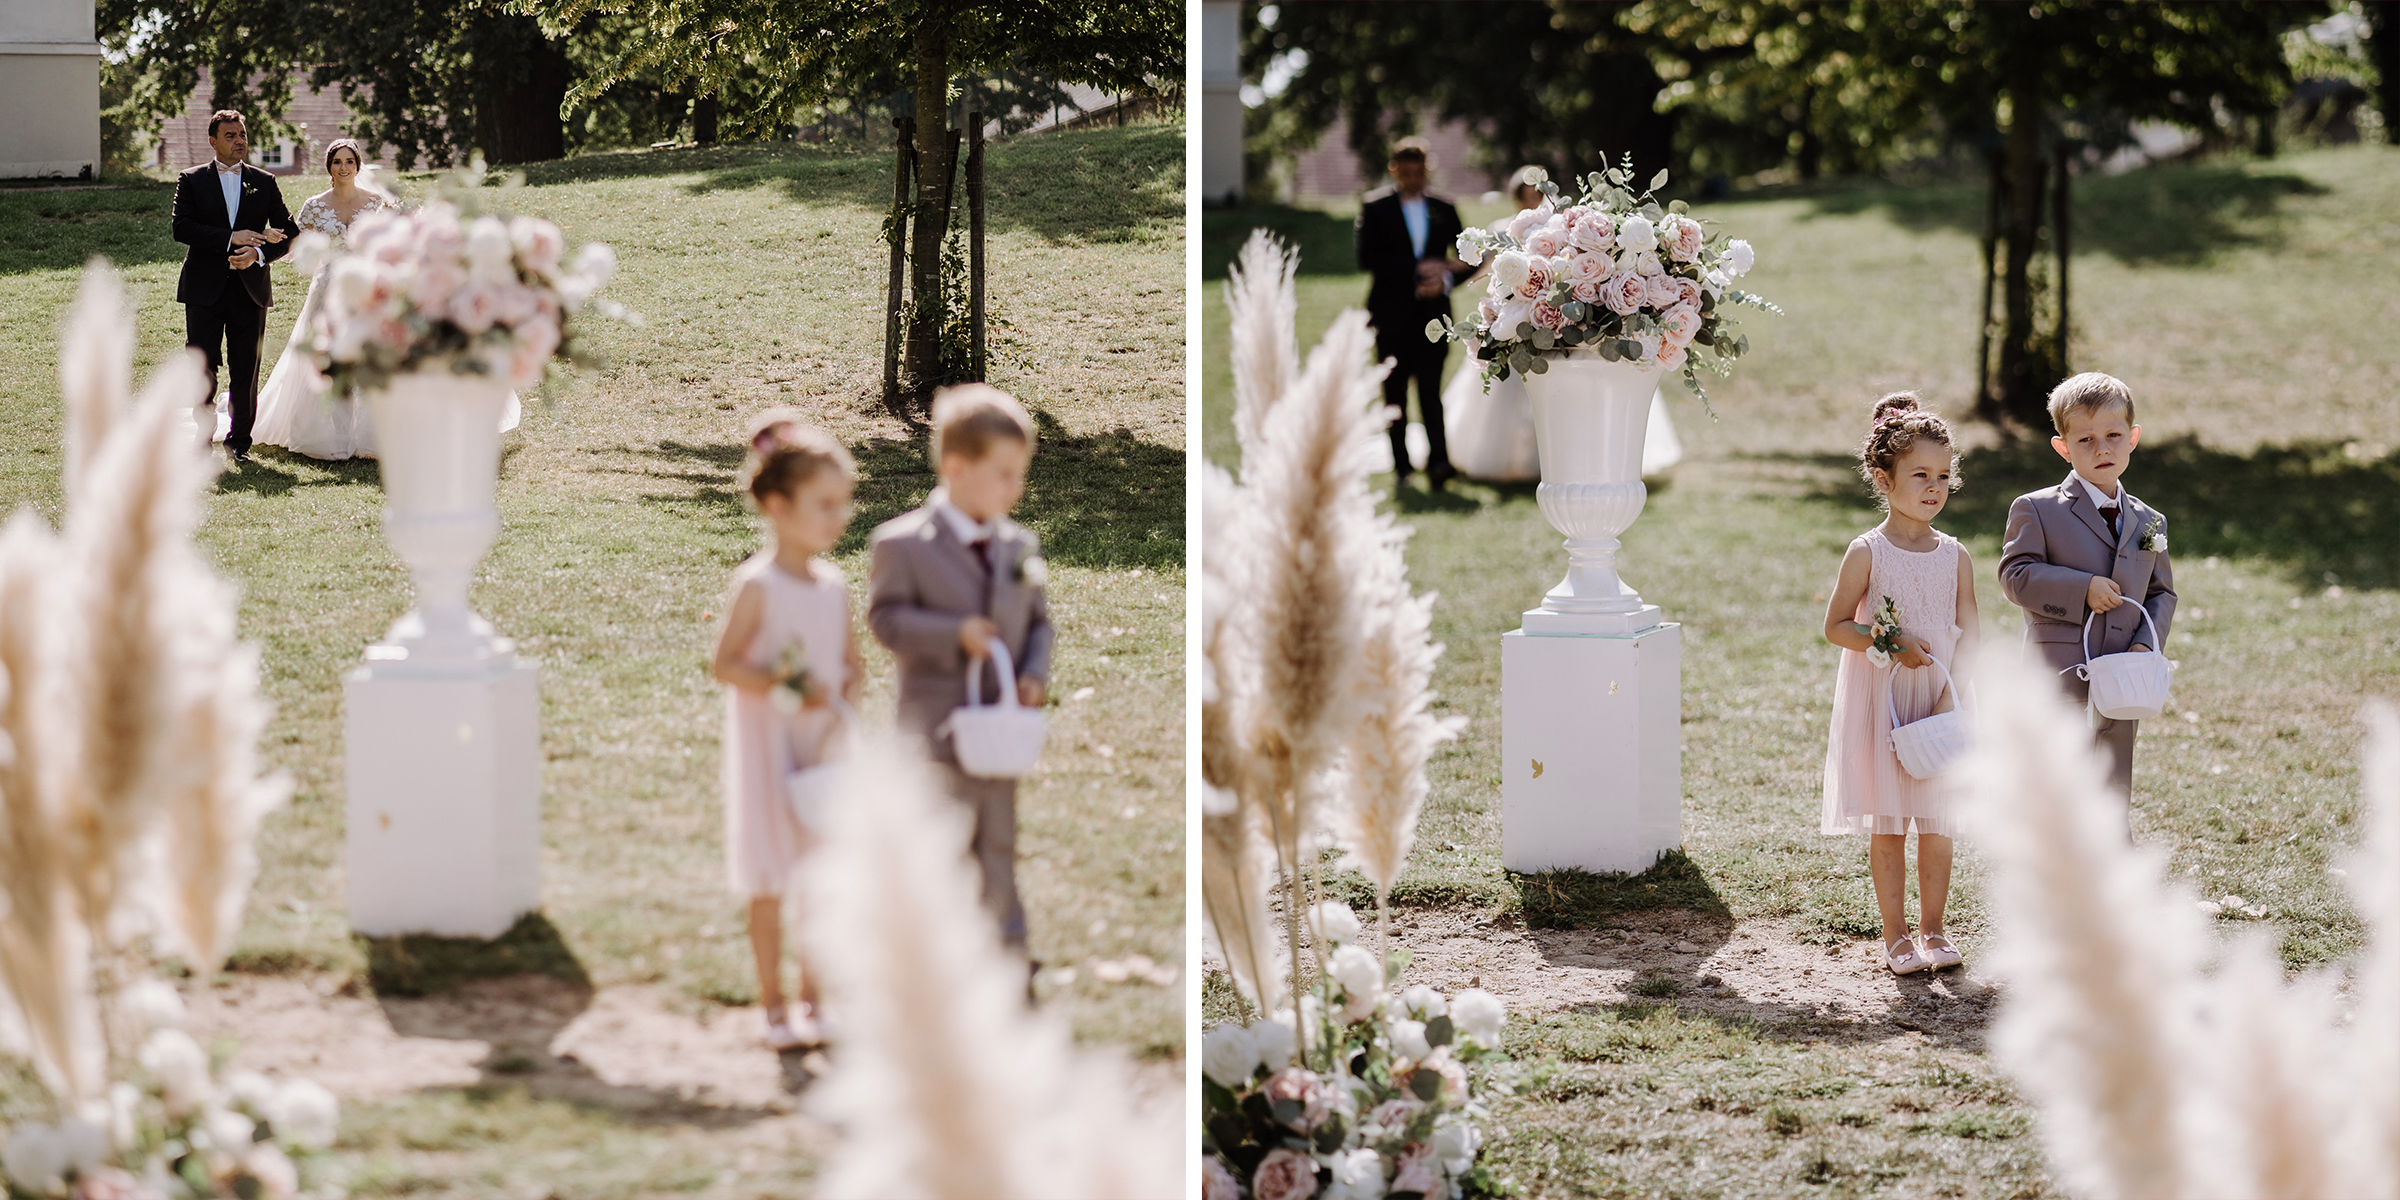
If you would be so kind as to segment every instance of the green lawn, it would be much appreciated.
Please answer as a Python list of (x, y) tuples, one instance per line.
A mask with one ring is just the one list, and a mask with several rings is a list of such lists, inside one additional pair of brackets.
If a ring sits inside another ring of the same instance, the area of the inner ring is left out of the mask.
[[(644, 322), (597, 329), (612, 367), (527, 400), (522, 428), (508, 437), (499, 495), (504, 530), (474, 590), (475, 606), (542, 668), (545, 963), (598, 984), (657, 983), (695, 1006), (755, 1000), (739, 902), (724, 882), (717, 755), (721, 701), (705, 665), (730, 569), (760, 543), (732, 488), (744, 420), (767, 403), (801, 404), (855, 449), (861, 466), (858, 521), (836, 555), (863, 601), (866, 533), (923, 499), (933, 481), (920, 438), (880, 409), (885, 251), (877, 237), (892, 185), (890, 156), (770, 145), (585, 157), (535, 166), (513, 206), (615, 246), (623, 267), (610, 292)], [(1000, 327), (991, 377), (1034, 409), (1043, 437), (1020, 517), (1044, 538), (1057, 640), (1051, 739), (1042, 767), (1020, 792), (1020, 868), (1036, 957), (1058, 966), (1138, 952), (1167, 963), (1183, 959), (1184, 330), (1183, 127), (1174, 122), (995, 143), (989, 160), (990, 296)], [(368, 972), (368, 949), (349, 935), (344, 914), (339, 676), (407, 605), (407, 577), (381, 540), (375, 465), (321, 464), (265, 450), (251, 469), (222, 477), (200, 534), (206, 553), (243, 588), (242, 632), (264, 648), (266, 689), (277, 705), (266, 757), (299, 781), (293, 804), (265, 827), (261, 875), (233, 956), (236, 970)], [(87, 257), (104, 253), (123, 269), (139, 313), (138, 372), (182, 343), (165, 186), (0, 194), (0, 350), (17, 366), (0, 378), (0, 510), (59, 511), (56, 325)], [(1169, 1061), (1182, 1055), (1183, 989), (1098, 982), (1088, 970), (1045, 1000), (1086, 1040)], [(485, 1124), (459, 1119), (448, 1145), (502, 1161), (525, 1121), (568, 1122), (550, 1141), (636, 1138), (608, 1192), (688, 1191), (718, 1177), (639, 1165), (689, 1159), (638, 1141), (667, 1133), (571, 1106), (533, 1106)], [(384, 1117), (416, 1126), (421, 1105), (480, 1105), (471, 1094), (355, 1115), (361, 1145)], [(270, 356), (289, 330), (303, 286), (285, 273), (267, 331)], [(867, 711), (889, 713), (890, 660), (863, 632), (871, 675)], [(435, 1174), (403, 1190), (498, 1189), (501, 1176)], [(733, 1190), (784, 1192), (786, 1164), (768, 1164)], [(323, 181), (285, 180), (294, 207)]]
[[(2360, 702), (2400, 684), (2400, 349), (2387, 332), (2400, 324), (2400, 156), (2363, 147), (2262, 162), (2161, 168), (2078, 185), (2075, 367), (2115, 372), (2133, 387), (2147, 439), (2125, 481), (2172, 522), (2182, 608), (2169, 650), (2181, 663), (2172, 710), (2144, 726), (2137, 768), (2136, 837), (2172, 849), (2173, 871), (2268, 907), (2294, 967), (2353, 953), (2362, 931), (2325, 868), (2353, 843)], [(1710, 389), (1720, 420), (1669, 394), (1688, 458), (1623, 539), (1626, 577), (1684, 627), (1684, 847), (1691, 865), (1664, 871), (1657, 893), (1600, 880), (1562, 901), (1528, 890), (1498, 864), (1499, 638), (1561, 573), (1558, 537), (1536, 511), (1532, 485), (1404, 492), (1413, 587), (1439, 591), (1434, 634), (1449, 647), (1433, 684), (1470, 727), (1437, 757), (1417, 853), (1396, 891), (1404, 903), (1481, 909), (1554, 925), (1661, 899), (1744, 918), (1787, 918), (1802, 937), (1833, 942), (1874, 936), (1876, 919), (1861, 846), (1815, 833), (1834, 654), (1817, 632), (1843, 544), (1880, 519), (1849, 466), (1867, 405), (1883, 391), (1911, 386), (1956, 420), (1971, 402), (1976, 321), (1978, 192), (1846, 184), (1698, 209), (1760, 247), (1752, 284), (1789, 313), (1744, 318), (1755, 347), (1735, 379)], [(1926, 1086), (1882, 1051), (1797, 1030), (1722, 1028), (1666, 1009), (1567, 1011), (1525, 1023), (1516, 1048), (1560, 1072), (1535, 1093), (1499, 1106), (1493, 1160), (1532, 1194), (2013, 1193), (2048, 1189), (2015, 1104), (1979, 1057), (1944, 1050), (1923, 1068), (1957, 1073), (1956, 1094), (1931, 1118), (1888, 1103), (1855, 1120), (1778, 1082), (1795, 1071), (1880, 1088)], [(1988, 646), (2013, 643), (2021, 623), (1993, 579), (2007, 501), (2065, 474), (2045, 444), (2012, 449), (1980, 427), (1966, 430), (1965, 488), (1940, 521), (1974, 556)], [(1363, 302), (1342, 215), (1267, 208), (1208, 215), (1203, 262), (1213, 279), (1252, 224), (1287, 229), (1304, 248), (1300, 332), (1305, 349), (1339, 308)], [(1234, 462), (1223, 299), (1213, 291), (1204, 310), (1204, 451)], [(1979, 867), (1963, 854), (1951, 920), (1972, 952), (1983, 929)], [(1625, 1028), (1649, 1030), (1648, 1052), (1597, 1061), (1562, 1047)]]

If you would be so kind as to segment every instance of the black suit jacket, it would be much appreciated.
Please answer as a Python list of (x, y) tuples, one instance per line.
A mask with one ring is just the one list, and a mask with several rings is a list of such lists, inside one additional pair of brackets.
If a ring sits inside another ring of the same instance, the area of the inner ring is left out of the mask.
[[(1423, 331), (1428, 321), (1452, 314), (1448, 295), (1419, 299), (1415, 294), (1418, 254), (1413, 249), (1397, 193), (1388, 191), (1364, 205), (1355, 225), (1355, 245), (1359, 268), (1372, 276), (1367, 308), (1378, 335), (1379, 353), (1405, 360), (1446, 351), (1445, 345), (1429, 343)], [(1463, 228), (1455, 206), (1429, 194), (1425, 196), (1428, 222), (1423, 258), (1446, 263)]]
[[(241, 286), (261, 309), (273, 307), (272, 283), (266, 266), (288, 253), (299, 230), (282, 198), (275, 175), (245, 164), (242, 171), (242, 192), (238, 215), (230, 220), (213, 161), (189, 168), (178, 176), (172, 203), (172, 236), (188, 247), (177, 285), (176, 301), (185, 305), (216, 305), (229, 282)], [(260, 246), (261, 262), (238, 272), (228, 267), (225, 260), (235, 251), (228, 244), (233, 230), (265, 231), (270, 225), (283, 231), (286, 241)]]

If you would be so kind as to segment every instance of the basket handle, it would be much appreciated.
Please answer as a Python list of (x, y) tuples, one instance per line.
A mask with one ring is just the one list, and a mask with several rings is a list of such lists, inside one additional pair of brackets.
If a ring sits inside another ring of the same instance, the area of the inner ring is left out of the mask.
[[(1929, 661), (1941, 674), (1945, 689), (1952, 693), (1960, 710), (1965, 711), (1965, 694), (1958, 690), (1953, 678), (1938, 658), (1928, 654)], [(1897, 716), (1896, 706), (1893, 702), (1890, 688), (1886, 687), (1887, 713), (1890, 718), (1890, 728), (1898, 729), (1901, 724)], [(1937, 702), (1941, 692), (1936, 692)], [(1896, 669), (1893, 677), (1896, 682)]]
[[(2090, 640), (2093, 619), (2102, 614), (2091, 610), (2087, 615), (2081, 642), (2086, 661), (2061, 670), (2059, 674), (2075, 673), (2079, 679), (2089, 679), (2088, 663), (2092, 656)], [(2137, 605), (2144, 623), (2152, 637), (2152, 653), (2163, 653), (2163, 647), (2157, 644), (2157, 629), (2145, 605)]]
[[(968, 666), (966, 708), (992, 707), (1019, 708), (1014, 684), (1015, 678), (1012, 661), (1004, 641), (997, 635), (985, 642), (990, 654), (971, 658)], [(993, 665), (999, 685), (1000, 700), (987, 706), (980, 698), (982, 671), (987, 662)]]

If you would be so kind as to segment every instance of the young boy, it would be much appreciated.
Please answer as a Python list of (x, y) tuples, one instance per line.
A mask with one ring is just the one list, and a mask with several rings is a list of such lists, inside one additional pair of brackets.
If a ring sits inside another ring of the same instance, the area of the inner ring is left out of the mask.
[[(2051, 393), (2047, 407), (2057, 433), (2050, 444), (2073, 468), (2062, 483), (2018, 497), (2010, 508), (1999, 573), (2003, 594), (2027, 612), (2026, 642), (2055, 673), (2085, 662), (2084, 624), (2088, 615), (2099, 614), (2091, 633), (2091, 656), (2163, 647), (2176, 606), (2163, 517), (2123, 489), (2119, 481), (2140, 438), (2133, 398), (2121, 380), (2089, 371), (2064, 381)], [(2136, 723), (2094, 716), (2095, 740), (2110, 756), (2112, 787), (2129, 800)], [(2085, 701), (2089, 685), (2071, 673), (2058, 676), (2073, 700)]]
[[(868, 622), (875, 637), (894, 654), (899, 672), (897, 725), (904, 734), (924, 738), (951, 795), (971, 808), (974, 826), (972, 847), (983, 875), (983, 902), (1001, 926), (1004, 942), (1022, 954), (1026, 943), (1026, 924), (1014, 877), (1015, 781), (977, 778), (960, 771), (950, 737), (933, 734), (952, 710), (966, 703), (969, 669), (995, 639), (1005, 643), (1017, 677), (1009, 682), (1025, 706), (1042, 705), (1053, 634), (1042, 587), (1046, 573), (1035, 535), (1007, 519), (1022, 494), (1035, 442), (1032, 419), (1012, 397), (984, 383), (971, 383), (937, 390), (932, 407), (934, 457), (940, 484), (924, 506), (886, 522), (872, 534)], [(996, 671), (982, 670), (983, 701), (998, 700)]]

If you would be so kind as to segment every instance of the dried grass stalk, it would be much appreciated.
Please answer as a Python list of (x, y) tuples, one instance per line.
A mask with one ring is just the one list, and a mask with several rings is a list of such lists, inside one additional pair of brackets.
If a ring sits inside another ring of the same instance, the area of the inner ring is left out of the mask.
[(1025, 1006), (1025, 963), (1004, 951), (977, 899), (964, 812), (936, 797), (925, 767), (885, 744), (861, 754), (849, 795), (874, 802), (837, 806), (823, 844), (803, 869), (809, 900), (804, 927), (812, 968), (819, 971), (829, 1014), (841, 1024), (832, 1073), (811, 1097), (812, 1106), (843, 1128), (843, 1140), (822, 1175), (821, 1194), (833, 1197), (1088, 1197), (1172, 1193), (1180, 1189), (1181, 1132), (1131, 1115), (1124, 1079), (1114, 1066), (1076, 1056), (1064, 1027)]
[(2360, 957), (2352, 991), (2356, 1006), (2347, 1034), (2348, 1081), (2341, 1101), (2348, 1117), (2340, 1139), (2341, 1154), (2354, 1170), (2356, 1195), (2400, 1197), (2400, 714), (2387, 702), (2370, 703), (2364, 716), (2369, 734), (2362, 772), (2363, 844), (2344, 861), (2354, 906), (2370, 932), (2370, 943)]
[(1281, 244), (1266, 229), (1253, 230), (1228, 272), (1225, 294), (1231, 318), (1230, 331), (1236, 402), (1234, 423), (1243, 461), (1247, 465), (1260, 446), (1266, 416), (1291, 389), (1299, 372), (1296, 339), (1296, 273), (1299, 251)]
[(116, 273), (96, 256), (84, 271), (75, 300), (63, 321), (59, 372), (65, 415), (65, 486), (70, 495), (78, 490), (131, 392), (131, 364), (136, 321)]
[(1237, 736), (1234, 715), (1242, 698), (1255, 692), (1253, 661), (1233, 651), (1240, 639), (1229, 634), (1229, 623), (1243, 596), (1242, 558), (1235, 550), (1233, 537), (1245, 499), (1239, 486), (1221, 467), (1205, 466), (1202, 491), (1202, 773), (1204, 788), (1202, 827), (1202, 880), (1204, 931), (1224, 959), (1238, 989), (1262, 1014), (1273, 1010), (1286, 981), (1276, 950), (1271, 907), (1275, 862), (1251, 758)]

